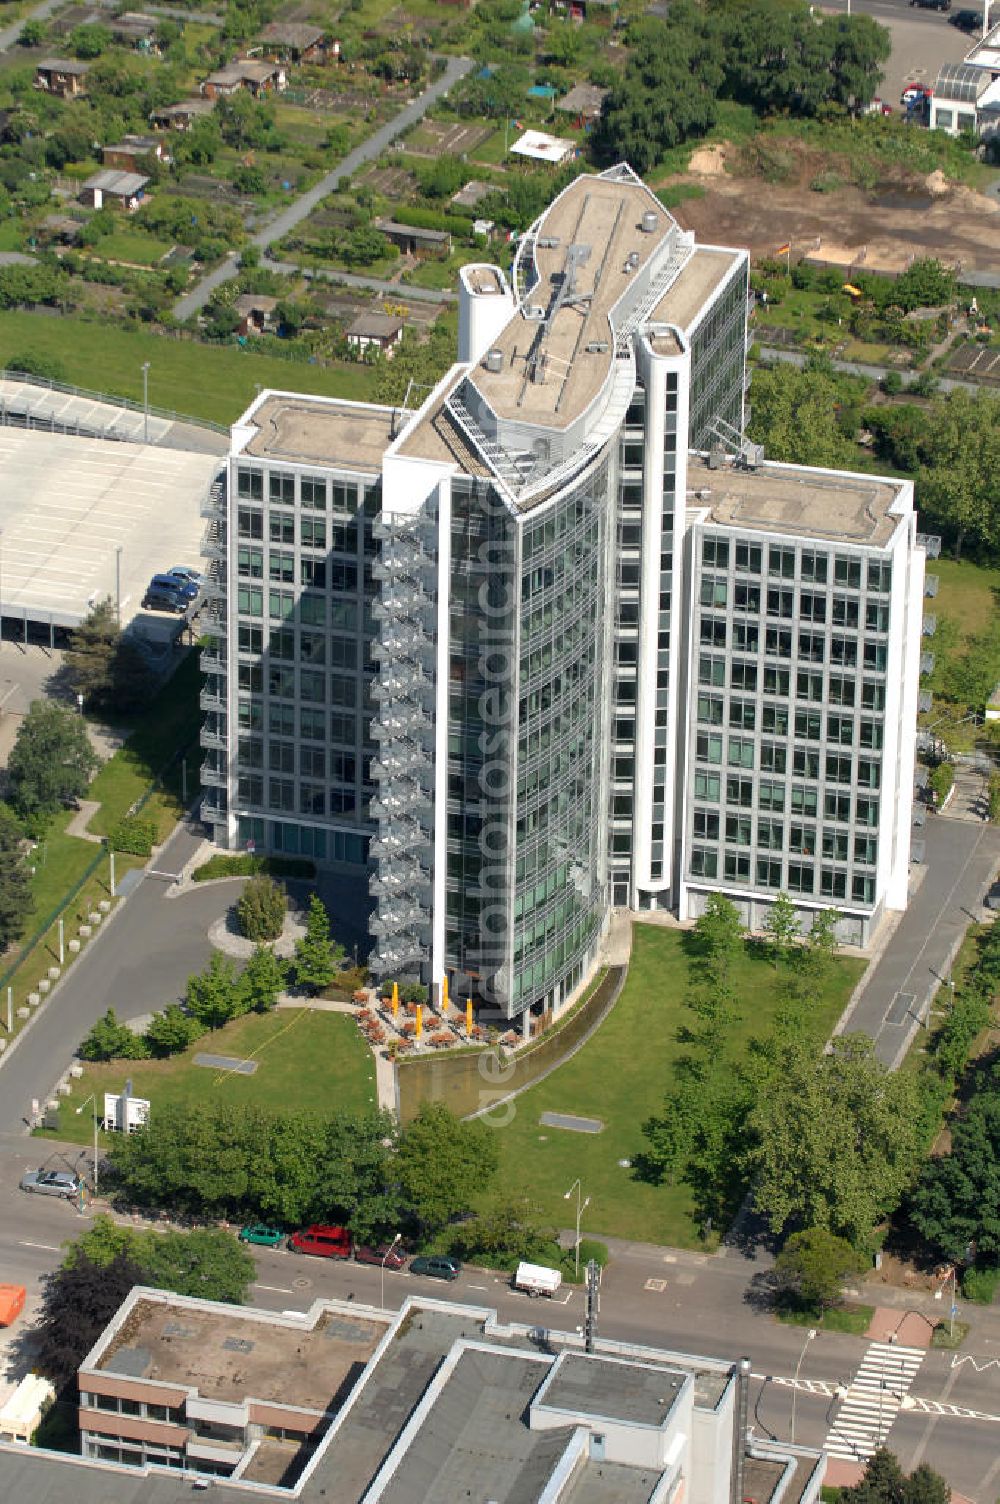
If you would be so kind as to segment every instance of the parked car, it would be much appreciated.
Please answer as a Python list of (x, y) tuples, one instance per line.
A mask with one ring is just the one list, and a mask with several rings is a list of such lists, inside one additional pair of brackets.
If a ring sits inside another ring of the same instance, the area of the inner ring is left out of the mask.
[(352, 1242), (349, 1230), (341, 1226), (315, 1224), (292, 1233), (288, 1241), (289, 1248), (297, 1252), (319, 1256), (346, 1259), (350, 1257), (352, 1249)]
[(917, 84), (909, 84), (903, 90), (900, 101), (901, 105), (909, 107), (922, 103), (931, 98), (933, 91), (931, 87)]
[(412, 1274), (452, 1281), (457, 1279), (461, 1271), (462, 1266), (459, 1260), (449, 1256), (439, 1255), (415, 1257), (410, 1264), (410, 1270)]
[(983, 23), (982, 13), (971, 9), (963, 8), (949, 17), (950, 24), (967, 33), (981, 32)]
[[(175, 569), (171, 569), (163, 574), (162, 578), (189, 601), (197, 599), (201, 588), (200, 584), (190, 579), (186, 573), (182, 573)], [(162, 576), (157, 576), (153, 578), (159, 580)]]
[(354, 1256), (357, 1261), (364, 1264), (381, 1265), (390, 1270), (398, 1271), (406, 1268), (407, 1258), (398, 1248), (387, 1244), (382, 1246), (362, 1245), (355, 1246)]
[(179, 614), (186, 612), (191, 599), (180, 586), (179, 582), (164, 575), (156, 575), (150, 582), (142, 602), (143, 609), (164, 611)]
[(281, 1229), (262, 1223), (254, 1223), (243, 1227), (238, 1236), (241, 1241), (255, 1245), (273, 1247), (280, 1245), (284, 1239), (284, 1234)]
[(81, 1188), (81, 1182), (76, 1175), (69, 1171), (39, 1169), (25, 1173), (20, 1182), (20, 1188), (28, 1192), (61, 1197), (72, 1200), (78, 1196)]
[(188, 585), (200, 590), (204, 582), (204, 576), (198, 571), (189, 566), (173, 566), (166, 572), (169, 576), (184, 582)]
[(945, 12), (951, 9), (952, 0), (910, 0), (911, 7), (916, 6)]

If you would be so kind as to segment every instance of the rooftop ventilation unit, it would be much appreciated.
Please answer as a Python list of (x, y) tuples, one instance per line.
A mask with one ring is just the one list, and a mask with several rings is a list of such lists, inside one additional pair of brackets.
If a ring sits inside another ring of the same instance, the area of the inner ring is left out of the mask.
[(500, 373), (503, 368), (503, 352), (497, 348), (492, 348), (487, 352), (483, 363), (486, 371), (495, 374)]
[(640, 263), (640, 257), (638, 252), (634, 251), (629, 254), (625, 263), (624, 269), (626, 273), (634, 272), (638, 267)]
[(607, 353), (610, 347), (608, 341), (592, 341), (585, 345), (585, 353), (600, 354)]
[(641, 231), (646, 234), (651, 234), (655, 232), (658, 226), (658, 217), (654, 211), (649, 210), (643, 213), (641, 221)]
[(545, 309), (542, 305), (536, 304), (529, 304), (524, 307), (523, 312), (524, 318), (529, 321), (543, 321), (547, 315)]
[(546, 378), (547, 356), (543, 350), (536, 358), (532, 364), (531, 369), (531, 379), (534, 384), (544, 384)]

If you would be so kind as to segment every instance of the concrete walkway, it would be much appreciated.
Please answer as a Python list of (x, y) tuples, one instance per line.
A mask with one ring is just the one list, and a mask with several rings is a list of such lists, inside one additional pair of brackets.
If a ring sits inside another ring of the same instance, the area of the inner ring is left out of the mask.
[(80, 800), (78, 809), (66, 826), (66, 833), (97, 844), (101, 844), (104, 838), (92, 832), (88, 828), (90, 821), (100, 808), (100, 801), (88, 800)]
[(392, 281), (364, 276), (333, 269), (302, 267), (296, 263), (268, 258), (266, 265), (280, 274), (292, 276), (300, 275), (307, 281), (326, 283), (375, 292), (403, 302), (411, 301), (443, 304), (457, 301), (457, 294), (449, 289), (425, 288), (400, 281)]
[[(375, 159), (402, 134), (421, 119), (427, 111), (445, 95), (454, 84), (474, 67), (472, 59), (448, 57), (443, 74), (417, 98), (408, 102), (395, 117), (380, 127), (315, 184), (250, 238), (252, 243), (262, 250), (281, 239), (305, 219), (342, 180), (351, 176), (362, 166)], [(235, 252), (175, 304), (174, 315), (179, 320), (185, 320), (203, 309), (216, 289), (237, 275), (239, 268), (239, 254)]]
[[(832, 362), (833, 368), (840, 373), (862, 376), (872, 381), (879, 381), (890, 373), (890, 368), (834, 358)], [(808, 354), (797, 350), (789, 350), (760, 345), (761, 362), (783, 362), (803, 368), (808, 360)], [(937, 382), (939, 390), (946, 392), (962, 389), (975, 394), (989, 389), (978, 383), (940, 376), (935, 372), (931, 372)], [(915, 377), (921, 373), (895, 371), (906, 379)]]

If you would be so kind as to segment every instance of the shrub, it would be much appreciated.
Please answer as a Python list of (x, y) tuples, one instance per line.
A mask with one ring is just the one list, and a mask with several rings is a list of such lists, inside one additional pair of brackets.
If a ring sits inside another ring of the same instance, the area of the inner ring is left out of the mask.
[(287, 898), (284, 890), (271, 876), (257, 875), (248, 881), (237, 904), (237, 911), (240, 934), (256, 942), (276, 940), (281, 934), (287, 909)]
[(106, 1061), (117, 1058), (140, 1059), (148, 1056), (149, 1050), (144, 1038), (135, 1034), (124, 1024), (118, 1021), (114, 1009), (109, 1008), (104, 1016), (98, 1020), (80, 1045), (79, 1053), (82, 1059), (90, 1061)]
[(881, 380), (881, 385), (883, 392), (887, 395), (897, 395), (903, 391), (903, 380), (901, 374), (897, 371), (888, 371)]
[(315, 876), (315, 864), (307, 858), (264, 856), (245, 854), (217, 854), (193, 871), (192, 876), (194, 881), (199, 882), (230, 877), (247, 877), (265, 873), (273, 877), (302, 878), (309, 879)]
[(938, 806), (942, 805), (951, 791), (954, 781), (954, 773), (952, 764), (941, 762), (932, 771), (929, 778), (929, 785), (935, 796)]
[(138, 816), (124, 816), (113, 828), (109, 837), (109, 843), (115, 851), (146, 857), (150, 855), (158, 833), (156, 821)]
[(978, 1304), (991, 1305), (1000, 1284), (1000, 1267), (995, 1267), (966, 1269), (962, 1279), (962, 1293), (966, 1299)]
[(155, 1014), (146, 1032), (145, 1039), (153, 1058), (165, 1058), (184, 1051), (192, 1043), (206, 1032), (205, 1026), (175, 1003), (170, 1005), (161, 1013)]
[(43, 380), (66, 381), (67, 377), (66, 369), (60, 360), (54, 357), (28, 352), (23, 352), (12, 356), (5, 363), (6, 369), (39, 378)]

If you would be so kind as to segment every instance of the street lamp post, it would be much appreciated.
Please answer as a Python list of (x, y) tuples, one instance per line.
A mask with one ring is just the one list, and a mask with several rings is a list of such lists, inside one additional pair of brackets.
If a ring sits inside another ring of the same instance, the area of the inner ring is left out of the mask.
[(144, 443), (148, 443), (149, 437), (148, 421), (149, 417), (148, 388), (148, 376), (151, 362), (147, 361), (142, 364), (143, 382), (144, 424)]
[(386, 1263), (391, 1254), (401, 1240), (402, 1234), (397, 1231), (381, 1262), (381, 1283), (380, 1308), (385, 1310), (384, 1293), (384, 1283)]
[(85, 1102), (75, 1109), (76, 1115), (80, 1115), (89, 1104), (93, 1104), (92, 1118), (93, 1122), (93, 1181), (95, 1198), (98, 1191), (98, 1123), (96, 1093), (92, 1093)]
[(809, 1328), (806, 1334), (805, 1340), (796, 1365), (793, 1380), (791, 1418), (791, 1442), (794, 1446), (795, 1434), (797, 1387), (801, 1366), (809, 1343), (817, 1337), (817, 1329)]
[(570, 1199), (575, 1189), (577, 1198), (575, 1244), (575, 1272), (578, 1279), (580, 1267), (580, 1239), (582, 1211), (589, 1205), (589, 1197), (582, 1200), (582, 1185), (579, 1177), (564, 1195), (564, 1199)]
[(118, 627), (121, 628), (121, 575), (122, 545), (118, 544), (115, 549), (116, 558), (115, 577), (115, 582), (116, 618)]

